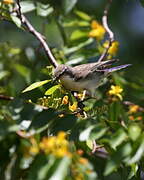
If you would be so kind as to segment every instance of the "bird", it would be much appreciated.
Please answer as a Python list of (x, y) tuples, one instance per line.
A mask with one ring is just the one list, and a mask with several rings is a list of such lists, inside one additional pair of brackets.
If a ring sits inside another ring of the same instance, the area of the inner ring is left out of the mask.
[(112, 65), (118, 61), (118, 59), (113, 59), (109, 60), (98, 62), (83, 64), (72, 67), (67, 65), (63, 64), (58, 65), (54, 71), (54, 79), (56, 80), (60, 80), (60, 82), (64, 88), (70, 91), (75, 92), (79, 92), (86, 91), (86, 95), (90, 96), (91, 97), (95, 97), (95, 92), (97, 88), (101, 85), (102, 85), (104, 79), (110, 75), (111, 75), (111, 73), (122, 69), (127, 67), (131, 65), (131, 64), (120, 65), (115, 67), (111, 67)]

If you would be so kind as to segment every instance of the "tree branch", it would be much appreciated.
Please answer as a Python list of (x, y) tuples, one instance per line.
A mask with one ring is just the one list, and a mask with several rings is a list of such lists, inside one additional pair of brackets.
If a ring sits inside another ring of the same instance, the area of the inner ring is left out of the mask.
[(8, 100), (9, 101), (14, 100), (14, 97), (4, 95), (0, 95), (0, 100)]
[(105, 29), (108, 34), (108, 40), (109, 42), (107, 47), (98, 60), (98, 62), (100, 62), (106, 58), (108, 54), (108, 51), (111, 46), (113, 41), (114, 41), (114, 34), (110, 28), (109, 29), (108, 20), (108, 14), (110, 7), (110, 6), (112, 2), (112, 0), (108, 0), (108, 2), (105, 7), (104, 12), (104, 14), (102, 18), (102, 22)]
[(45, 37), (36, 30), (28, 20), (21, 12), (20, 0), (17, 0), (17, 4), (18, 8), (16, 10), (17, 15), (20, 19), (22, 24), (25, 25), (26, 29), (38, 39), (42, 45), (42, 46), (44, 49), (46, 54), (50, 61), (50, 62), (53, 66), (55, 69), (58, 65), (58, 64), (49, 47), (47, 43), (46, 42)]

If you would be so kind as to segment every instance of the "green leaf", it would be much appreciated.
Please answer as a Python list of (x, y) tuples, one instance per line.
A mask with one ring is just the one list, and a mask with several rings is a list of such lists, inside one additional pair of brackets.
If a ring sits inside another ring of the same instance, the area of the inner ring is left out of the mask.
[(0, 80), (1, 80), (7, 76), (9, 76), (10, 72), (8, 71), (1, 71), (0, 74)]
[(86, 142), (86, 144), (92, 151), (93, 147), (93, 141), (90, 139), (89, 138)]
[(34, 10), (35, 10), (36, 6), (35, 8), (35, 5), (33, 1), (22, 1), (21, 3), (20, 1), (21, 11), (23, 13), (25, 13), (30, 12)]
[(141, 5), (144, 7), (144, 0), (140, 0)]
[(70, 12), (73, 8), (77, 2), (77, 0), (63, 0), (62, 3), (63, 3), (63, 7), (64, 11), (66, 14)]
[[(75, 52), (88, 45), (89, 45), (94, 42), (93, 38), (89, 38), (89, 39), (81, 43), (80, 43), (76, 46), (70, 48), (66, 47), (64, 47), (63, 51), (65, 52), (63, 53), (67, 55)], [(70, 64), (69, 63), (69, 65), (70, 65)]]
[(10, 122), (5, 119), (5, 122), (4, 120), (0, 120), (0, 141), (4, 139), (5, 137), (6, 136), (10, 133), (18, 131), (20, 128), (20, 126), (16, 124), (12, 124), (14, 123), (10, 121)]
[(125, 140), (127, 137), (127, 135), (123, 129), (119, 129), (112, 137), (109, 142), (112, 148), (114, 149), (118, 146), (124, 141), (125, 141)]
[(70, 40), (76, 40), (86, 37), (88, 37), (88, 33), (80, 30), (76, 30), (74, 31), (73, 31), (70, 37)]
[(15, 64), (15, 66), (14, 66), (18, 73), (25, 78), (27, 78), (25, 79), (29, 82), (30, 73), (30, 69), (27, 67), (23, 65), (19, 64)]
[(51, 81), (52, 80), (46, 80), (42, 81), (36, 82), (32, 84), (22, 91), (22, 93), (30, 91), (39, 87)]
[(65, 27), (71, 27), (76, 26), (85, 27), (89, 27), (90, 25), (90, 23), (86, 21), (82, 21), (81, 19), (81, 21), (77, 20), (72, 20), (74, 21), (70, 21), (63, 23), (64, 28)]
[(11, 18), (12, 20), (16, 25), (16, 26), (20, 28), (21, 26), (21, 20), (17, 17), (15, 15), (11, 14)]
[(42, 180), (46, 178), (47, 176), (48, 171), (52, 168), (50, 167), (53, 167), (56, 162), (56, 160), (54, 156), (49, 156), (49, 158), (45, 158), (47, 157), (44, 155), (39, 154), (35, 159), (30, 169), (28, 177), (28, 180), (36, 179), (38, 180)]
[(139, 137), (141, 133), (141, 129), (138, 125), (134, 124), (132, 125), (130, 125), (128, 129), (128, 131), (130, 138), (134, 141)]
[(127, 164), (131, 164), (135, 163), (140, 160), (140, 159), (143, 155), (144, 151), (144, 135), (143, 133), (140, 139), (140, 143), (138, 147), (136, 149), (135, 153), (131, 159), (130, 157), (130, 159), (127, 163)]
[(104, 127), (103, 125), (99, 124), (95, 126), (92, 130), (90, 134), (90, 139), (95, 140), (96, 140), (100, 138), (107, 132), (108, 128), (109, 127)]
[(87, 21), (91, 21), (92, 18), (87, 14), (81, 11), (77, 11), (79, 10), (75, 11), (75, 14), (81, 18), (82, 19)]
[(71, 162), (71, 159), (67, 157), (64, 157), (60, 162), (57, 167), (55, 171), (51, 177), (50, 176), (49, 180), (64, 180), (67, 175), (69, 171), (69, 167)]
[(118, 151), (113, 154), (107, 162), (104, 173), (105, 177), (106, 176), (110, 174), (119, 166), (123, 159), (131, 153), (132, 149), (131, 145), (130, 143), (126, 143), (126, 144), (121, 145), (121, 147), (119, 147)]
[(47, 4), (44, 4), (37, 2), (37, 9), (36, 7), (37, 13), (38, 15), (44, 17), (46, 17), (53, 12), (53, 8), (49, 6), (51, 5)]
[(113, 102), (110, 106), (109, 113), (109, 117), (110, 121), (117, 121), (120, 114), (120, 108), (121, 110), (120, 103), (118, 102)]
[(138, 170), (139, 169), (138, 164), (132, 164), (131, 166), (131, 170), (129, 174), (127, 179), (129, 180), (133, 179), (131, 178), (137, 175), (136, 174)]
[(45, 95), (49, 95), (53, 94), (56, 90), (60, 88), (60, 85), (56, 85), (52, 87), (45, 92)]
[(95, 126), (93, 125), (92, 125), (80, 133), (79, 140), (81, 141), (85, 141), (89, 139), (90, 134), (92, 130), (92, 128), (93, 130)]

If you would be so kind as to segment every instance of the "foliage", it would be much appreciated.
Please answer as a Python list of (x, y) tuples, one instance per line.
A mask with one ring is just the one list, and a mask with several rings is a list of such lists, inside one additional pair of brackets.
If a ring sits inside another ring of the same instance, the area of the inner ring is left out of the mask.
[[(144, 127), (143, 123), (144, 119), (144, 108), (132, 102), (126, 101), (128, 94), (127, 87), (140, 99), (144, 89), (139, 82), (129, 81), (125, 75), (127, 70), (115, 73), (110, 78), (110, 82), (104, 80), (104, 85), (97, 90), (97, 99), (90, 99), (84, 102), (84, 110), (87, 115), (86, 119), (79, 111), (79, 105), (76, 98), (59, 83), (53, 80), (52, 68), (41, 50), (41, 46), (37, 43), (36, 45), (29, 44), (25, 48), (17, 47), (10, 43), (5, 42), (0, 44), (0, 121), (0, 152), (1, 156), (0, 167), (0, 179), (12, 180), (23, 179), (31, 179), (42, 180), (46, 179), (55, 180), (69, 180), (73, 179), (80, 180), (84, 179), (88, 180), (105, 179), (140, 179), (144, 166)], [(70, 65), (74, 65), (96, 61), (107, 46), (106, 36), (106, 32), (104, 28), (94, 15), (90, 15), (78, 9), (76, 5), (77, 0), (65, 0), (61, 2), (59, 7), (52, 2), (43, 4), (42, 1), (21, 1), (21, 7), (22, 13), (35, 13), (36, 17), (48, 22), (52, 22), (56, 25), (51, 24), (51, 28), (55, 30), (55, 25), (62, 42), (60, 47), (51, 49), (54, 55), (59, 63), (64, 63)], [(0, 1), (0, 19), (6, 21), (12, 22), (23, 31), (24, 36), (28, 35), (21, 23), (21, 21), (12, 10), (14, 7), (14, 1), (6, 0)], [(115, 41), (112, 45), (108, 52), (109, 54), (108, 58), (114, 58), (117, 54), (119, 42)], [(96, 141), (97, 147), (95, 153), (93, 141)], [(77, 95), (81, 99), (81, 93)], [(48, 28), (44, 24), (44, 29)]]

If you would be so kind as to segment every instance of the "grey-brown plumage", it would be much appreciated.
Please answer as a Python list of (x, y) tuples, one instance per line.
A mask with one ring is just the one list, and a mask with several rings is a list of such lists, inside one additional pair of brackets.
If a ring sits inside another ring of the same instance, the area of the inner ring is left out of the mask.
[(111, 72), (112, 72), (125, 68), (131, 64), (128, 64), (115, 67), (109, 68), (112, 64), (118, 61), (117, 59), (111, 59), (113, 60), (103, 61), (99, 63), (94, 63), (84, 64), (73, 67), (72, 67), (65, 65), (60, 65), (55, 69), (54, 74), (55, 79), (59, 79), (64, 87), (69, 90), (72, 91), (81, 91), (86, 90), (89, 95), (93, 97), (94, 97), (96, 88), (97, 88), (101, 85), (104, 78), (111, 74)]

